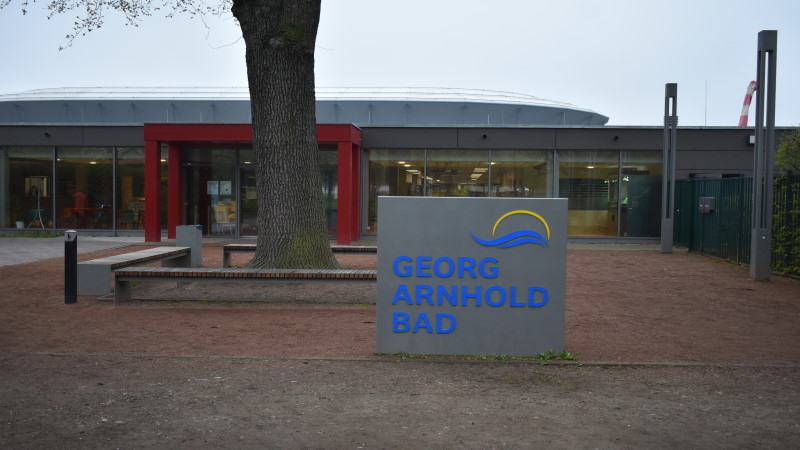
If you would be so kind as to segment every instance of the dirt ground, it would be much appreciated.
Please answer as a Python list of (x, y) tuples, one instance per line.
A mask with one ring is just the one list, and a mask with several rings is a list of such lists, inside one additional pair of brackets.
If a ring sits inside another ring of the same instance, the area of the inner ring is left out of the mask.
[[(216, 448), (289, 447), (322, 448), (396, 448), (420, 445), (437, 448), (527, 447), (536, 444), (557, 448), (707, 447), (797, 448), (800, 438), (800, 280), (775, 275), (767, 282), (750, 280), (746, 268), (683, 252), (571, 250), (568, 255), (566, 346), (584, 365), (557, 366), (522, 363), (406, 360), (374, 355), (375, 286), (307, 284), (303, 285), (146, 283), (133, 289), (136, 300), (115, 307), (110, 300), (81, 296), (75, 305), (63, 304), (63, 260), (55, 259), (0, 268), (0, 445), (4, 448), (97, 448), (101, 447)], [(375, 255), (340, 255), (344, 267), (375, 268)], [(221, 267), (222, 248), (205, 246), (203, 265)], [(139, 246), (80, 255), (80, 260), (139, 250)], [(234, 254), (234, 264), (244, 264), (247, 254)], [(654, 363), (629, 367), (628, 362)]]

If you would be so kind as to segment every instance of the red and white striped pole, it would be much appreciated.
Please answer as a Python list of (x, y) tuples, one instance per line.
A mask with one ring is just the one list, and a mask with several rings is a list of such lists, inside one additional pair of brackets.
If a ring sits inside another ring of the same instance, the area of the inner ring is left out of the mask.
[(751, 81), (748, 86), (744, 100), (743, 106), (738, 126), (742, 127), (746, 127), (748, 124), (748, 120), (749, 110), (752, 99), (753, 94), (756, 89), (757, 85), (757, 81)]

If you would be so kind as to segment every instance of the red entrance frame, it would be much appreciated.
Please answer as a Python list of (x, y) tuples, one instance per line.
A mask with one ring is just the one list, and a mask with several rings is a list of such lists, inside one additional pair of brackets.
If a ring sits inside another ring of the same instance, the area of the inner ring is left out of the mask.
[[(162, 229), (161, 218), (161, 148), (164, 143), (168, 146), (167, 217), (167, 238), (175, 238), (176, 226), (182, 225), (181, 203), (182, 193), (180, 149), (186, 145), (207, 144), (211, 143), (223, 145), (252, 143), (252, 126), (248, 124), (144, 124), (145, 156), (145, 242), (160, 242)], [(359, 225), (360, 163), (362, 131), (354, 125), (333, 125), (317, 124), (318, 142), (322, 144), (336, 144), (338, 152), (338, 193), (337, 244), (348, 245), (360, 238)]]

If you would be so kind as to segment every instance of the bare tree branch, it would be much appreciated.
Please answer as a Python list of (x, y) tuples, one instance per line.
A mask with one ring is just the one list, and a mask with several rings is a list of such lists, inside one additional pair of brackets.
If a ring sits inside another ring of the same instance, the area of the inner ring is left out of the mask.
[[(46, 0), (41, 3), (48, 12), (46, 17), (50, 19), (57, 15), (71, 13), (75, 13), (75, 21), (71, 32), (65, 36), (66, 41), (65, 45), (60, 46), (59, 50), (71, 47), (75, 39), (102, 27), (107, 13), (116, 13), (122, 14), (126, 25), (137, 27), (143, 18), (149, 17), (158, 12), (163, 12), (165, 17), (171, 18), (179, 14), (186, 14), (193, 18), (200, 18), (206, 28), (209, 28), (205, 20), (206, 15), (222, 15), (231, 11), (232, 0), (220, 0), (211, 5), (199, 0)], [(30, 3), (37, 3), (36, 0), (20, 0), (18, 4), (23, 15), (28, 13)], [(16, 0), (0, 0), (0, 10), (9, 7)]]

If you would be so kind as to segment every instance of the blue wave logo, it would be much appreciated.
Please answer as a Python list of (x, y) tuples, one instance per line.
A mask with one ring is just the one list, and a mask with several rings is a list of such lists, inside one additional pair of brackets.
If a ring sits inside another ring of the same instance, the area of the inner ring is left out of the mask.
[[(482, 245), (500, 248), (510, 248), (525, 244), (530, 244), (539, 245), (545, 247), (549, 247), (550, 231), (550, 227), (546, 220), (540, 215), (534, 212), (525, 210), (517, 210), (506, 213), (497, 220), (492, 229), (491, 239), (487, 240), (482, 239), (471, 233), (472, 238), (478, 243)], [(502, 236), (495, 237), (496, 231), (501, 222), (508, 217), (517, 214), (526, 214), (534, 217), (540, 221), (544, 226), (546, 231), (546, 237), (536, 231), (530, 230), (518, 230)]]

